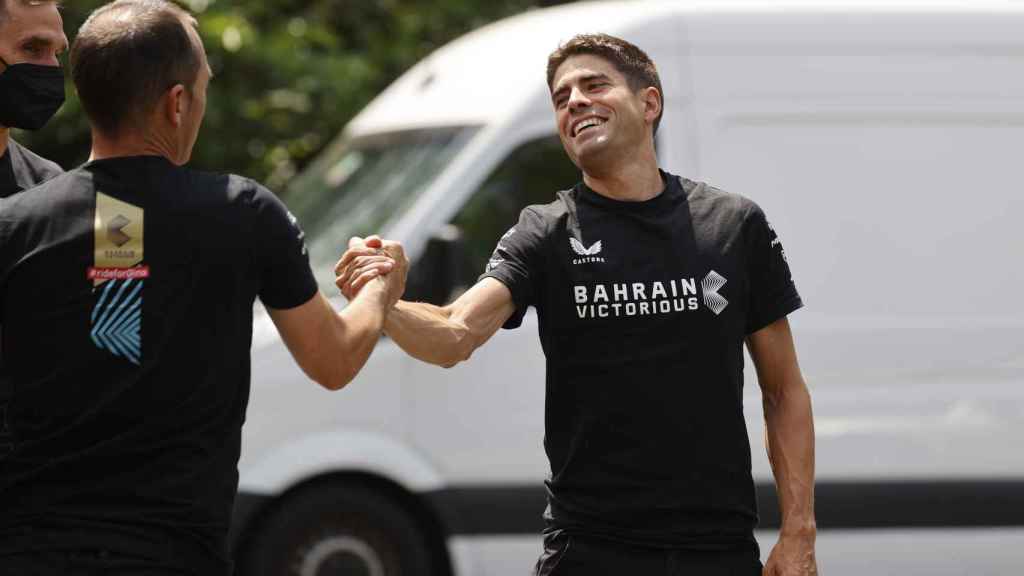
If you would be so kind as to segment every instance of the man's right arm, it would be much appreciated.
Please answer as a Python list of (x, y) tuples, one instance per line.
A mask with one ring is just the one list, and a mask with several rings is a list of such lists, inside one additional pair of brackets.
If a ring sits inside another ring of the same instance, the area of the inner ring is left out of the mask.
[(399, 250), (391, 257), (375, 254), (367, 257), (361, 279), (363, 290), (344, 310), (337, 312), (318, 289), (311, 270), (303, 233), (297, 221), (271, 192), (244, 179), (237, 179), (235, 183), (256, 188), (251, 199), (255, 221), (253, 244), (261, 282), (259, 296), (290, 352), (304, 372), (314, 381), (330, 390), (340, 389), (353, 379), (368, 359), (382, 332), (385, 317), (403, 293), (408, 262)]
[(385, 331), (406, 353), (422, 361), (449, 368), (469, 358), (475, 350), (489, 340), (516, 311), (510, 290), (500, 281), (488, 277), (483, 279), (449, 305), (441, 307), (430, 304), (399, 301), (387, 316)]
[(390, 306), (397, 299), (385, 278), (376, 278), (368, 283), (356, 298), (342, 312), (337, 312), (319, 291), (306, 303), (291, 309), (279, 310), (267, 309), (289, 351), (306, 374), (317, 383), (330, 390), (338, 390), (350, 382), (364, 366), (379, 338)]

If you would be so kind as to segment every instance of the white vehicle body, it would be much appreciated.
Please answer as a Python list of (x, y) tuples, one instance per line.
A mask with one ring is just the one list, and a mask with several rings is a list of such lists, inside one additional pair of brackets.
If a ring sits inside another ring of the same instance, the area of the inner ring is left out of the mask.
[[(791, 316), (801, 364), (812, 392), (817, 434), (819, 561), (824, 574), (1020, 574), (1024, 568), (1024, 410), (1024, 170), (1024, 10), (1013, 3), (806, 3), (764, 10), (751, 2), (590, 2), (534, 11), (480, 29), (445, 46), (408, 71), (349, 124), (330, 157), (316, 166), (327, 182), (343, 182), (358, 162), (345, 163), (344, 147), (382, 135), (475, 127), (452, 140), (442, 163), (420, 180), (415, 195), (388, 203), (395, 207), (374, 231), (403, 242), (414, 261), (456, 219), (473, 196), (517, 149), (555, 134), (554, 116), (544, 76), (547, 53), (576, 33), (603, 31), (638, 43), (657, 63), (665, 90), (665, 114), (656, 142), (663, 169), (752, 198), (761, 205), (780, 235), (806, 308)], [(253, 382), (240, 467), (240, 502), (282, 502), (295, 487), (325, 478), (356, 479), (403, 494), (411, 516), (426, 516), (453, 575), (527, 574), (539, 554), (544, 478), (550, 473), (543, 450), (544, 364), (532, 310), (519, 330), (500, 332), (468, 361), (448, 371), (413, 360), (385, 338), (357, 379), (339, 394), (320, 391), (297, 368), (265, 315), (258, 317), (253, 341)], [(748, 361), (745, 406), (764, 523), (770, 529), (758, 532), (764, 558), (774, 543), (771, 474), (764, 452), (759, 388)], [(318, 249), (340, 255), (349, 231), (339, 228), (309, 235), (317, 273), (329, 283), (330, 267)], [(257, 530), (260, 513), (240, 514), (239, 532)], [(369, 194), (353, 210), (373, 210), (375, 199)]]

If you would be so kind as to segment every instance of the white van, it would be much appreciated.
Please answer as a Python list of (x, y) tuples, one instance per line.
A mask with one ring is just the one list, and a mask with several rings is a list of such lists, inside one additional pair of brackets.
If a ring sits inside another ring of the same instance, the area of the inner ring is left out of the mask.
[[(1024, 8), (1010, 2), (806, 2), (768, 9), (749, 2), (691, 0), (582, 3), (529, 12), (469, 33), (421, 61), (372, 102), (293, 186), (285, 199), (306, 228), (312, 261), (325, 292), (334, 294), (332, 267), (350, 236), (375, 232), (402, 241), (414, 261), (407, 297), (444, 303), (476, 280), (497, 240), (527, 204), (545, 203), (580, 178), (558, 143), (544, 71), (548, 52), (578, 32), (602, 31), (629, 39), (648, 51), (661, 70), (667, 109), (656, 141), (663, 168), (756, 199), (779, 230), (806, 308), (790, 317), (816, 413), (818, 551), (822, 574), (1010, 575), (1024, 573), (1024, 134)], [(385, 338), (360, 376), (340, 393), (324, 393), (301, 374), (264, 314), (257, 319), (253, 340), (253, 382), (243, 447), (235, 529), (242, 574), (359, 575), (525, 575), (539, 554), (547, 463), (542, 447), (544, 366), (532, 310), (519, 330), (501, 332), (466, 363), (447, 371), (409, 358)], [(763, 556), (773, 545), (778, 518), (770, 470), (763, 450), (760, 396), (753, 372), (748, 370), (746, 410), (761, 504)]]

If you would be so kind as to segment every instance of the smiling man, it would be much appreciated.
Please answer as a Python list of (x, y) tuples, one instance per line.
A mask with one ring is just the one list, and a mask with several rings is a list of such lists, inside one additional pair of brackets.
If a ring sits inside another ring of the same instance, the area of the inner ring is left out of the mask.
[(30, 188), (62, 173), (59, 166), (32, 153), (9, 138), (10, 127), (37, 131), (52, 117), (64, 102), (64, 75), (57, 56), (67, 49), (68, 42), (63, 31), (63, 23), (55, 2), (34, 0), (0, 0), (0, 199)]
[[(567, 153), (583, 174), (583, 181), (545, 205), (525, 207), (518, 223), (501, 239), (481, 280), (448, 307), (400, 301), (388, 317), (385, 331), (411, 356), (446, 367), (466, 359), (501, 327), (518, 328), (528, 307), (536, 306), (547, 365), (545, 446), (550, 463), (544, 553), (535, 567), (538, 575), (735, 575), (808, 576), (816, 573), (813, 502), (814, 442), (810, 398), (797, 361), (787, 315), (802, 306), (779, 241), (760, 208), (750, 200), (659, 170), (653, 140), (663, 112), (663, 91), (654, 63), (636, 46), (608, 35), (581, 35), (550, 54), (547, 72), (559, 135)], [(777, 484), (783, 521), (779, 540), (763, 567), (754, 535), (757, 513), (742, 398), (744, 342), (755, 362), (763, 395), (769, 453)], [(398, 246), (374, 238), (357, 240), (338, 264), (338, 284), (350, 296), (381, 271), (377, 247), (402, 255)]]

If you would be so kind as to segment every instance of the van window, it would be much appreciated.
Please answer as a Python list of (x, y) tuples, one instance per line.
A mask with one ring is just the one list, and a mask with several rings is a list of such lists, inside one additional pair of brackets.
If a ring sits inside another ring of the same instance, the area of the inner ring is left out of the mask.
[(475, 134), (477, 128), (458, 127), (415, 130), (373, 135), (352, 140), (344, 139), (334, 144), (290, 185), (286, 199), (289, 207), (301, 223), (307, 235), (311, 265), (321, 287), (330, 293), (334, 281), (333, 267), (345, 248), (350, 237), (380, 232), (390, 219), (400, 214), (424, 192), (445, 167)]
[(580, 172), (570, 160), (557, 136), (549, 136), (527, 142), (516, 149), (496, 168), (454, 218), (451, 222), (461, 231), (472, 267), (477, 275), (481, 274), (500, 237), (517, 222), (522, 209), (531, 204), (546, 204), (554, 201), (556, 192), (574, 186), (581, 178)]
[[(457, 234), (461, 237), (461, 247), (457, 265), (442, 266), (451, 277), (447, 279), (451, 290), (441, 300), (451, 300), (474, 283), (484, 268), (500, 237), (517, 222), (521, 210), (529, 204), (545, 204), (553, 201), (557, 191), (573, 187), (580, 179), (580, 172), (568, 158), (557, 136), (549, 136), (525, 142), (507, 156), (470, 198), (451, 221), (447, 231), (448, 235)], [(410, 282), (406, 293), (416, 292), (419, 278), (437, 274), (439, 267), (428, 256), (415, 263), (410, 271)], [(414, 294), (408, 297), (430, 300), (432, 295), (428, 291), (421, 295)], [(430, 272), (416, 269), (431, 266)]]

